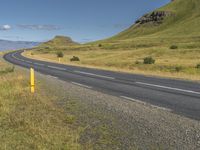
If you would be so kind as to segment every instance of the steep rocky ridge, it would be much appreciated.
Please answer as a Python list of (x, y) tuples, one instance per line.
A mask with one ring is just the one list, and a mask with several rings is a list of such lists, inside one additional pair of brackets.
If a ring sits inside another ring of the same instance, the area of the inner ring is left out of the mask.
[(173, 14), (173, 13), (165, 11), (153, 11), (152, 13), (146, 14), (139, 19), (134, 23), (138, 24), (153, 23), (159, 24), (163, 22), (161, 21), (163, 21), (165, 17), (172, 16)]

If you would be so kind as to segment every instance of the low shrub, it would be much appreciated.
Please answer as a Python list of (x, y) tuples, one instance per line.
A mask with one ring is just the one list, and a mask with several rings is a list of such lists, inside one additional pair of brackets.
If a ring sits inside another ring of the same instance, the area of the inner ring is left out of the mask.
[(99, 44), (98, 47), (102, 47), (102, 44)]
[(145, 57), (144, 60), (144, 62), (142, 63), (147, 64), (154, 64), (155, 63), (155, 59), (154, 59), (151, 57)]
[(60, 58), (64, 57), (64, 56), (63, 52), (59, 51), (61, 52), (57, 52), (57, 57)]
[(179, 66), (176, 66), (175, 69), (176, 72), (181, 72), (179, 71), (183, 70), (183, 67)]
[(200, 63), (195, 66), (197, 67), (195, 68), (200, 69)]
[(178, 49), (178, 46), (176, 45), (172, 45), (171, 44), (170, 49)]
[(51, 48), (49, 47), (44, 47), (44, 49), (48, 49), (47, 50)]
[(69, 60), (72, 61), (80, 61), (79, 57), (74, 56)]
[(141, 64), (141, 62), (137, 60), (136, 62), (135, 60), (135, 64)]

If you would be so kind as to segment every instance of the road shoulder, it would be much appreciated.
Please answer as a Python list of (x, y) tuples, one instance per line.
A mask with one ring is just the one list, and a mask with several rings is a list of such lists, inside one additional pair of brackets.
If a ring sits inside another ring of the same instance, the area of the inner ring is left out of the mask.
[(48, 88), (51, 93), (53, 92), (58, 98), (56, 104), (64, 108), (66, 112), (73, 114), (77, 118), (76, 122), (78, 126), (82, 126), (84, 130), (82, 132), (80, 139), (81, 144), (88, 148), (88, 144), (95, 148), (102, 149), (129, 149), (134, 148), (145, 149), (150, 147), (154, 148), (181, 149), (196, 149), (200, 148), (200, 125), (199, 121), (194, 120), (181, 116), (175, 114), (167, 110), (163, 110), (149, 105), (139, 103), (136, 101), (131, 101), (118, 97), (112, 96), (73, 84), (68, 82), (64, 82), (53, 77), (38, 74), (38, 78), (42, 81), (44, 88)]

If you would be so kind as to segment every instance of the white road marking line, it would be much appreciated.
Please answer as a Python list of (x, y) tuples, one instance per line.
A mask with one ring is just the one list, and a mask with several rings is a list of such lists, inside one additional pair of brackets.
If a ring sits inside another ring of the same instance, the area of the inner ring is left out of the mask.
[(166, 89), (178, 91), (183, 92), (189, 93), (196, 94), (200, 95), (200, 92), (190, 91), (192, 90), (187, 90), (176, 88), (165, 86), (158, 85), (154, 84), (145, 83), (141, 82), (135, 82), (138, 84), (150, 86), (155, 87)]
[(37, 63), (33, 63), (40, 66), (44, 66), (44, 64)]
[(13, 52), (12, 57), (14, 58), (18, 60), (19, 60), (14, 54)]
[(29, 63), (33, 63), (30, 61), (25, 61), (25, 62)]
[(74, 71), (74, 72), (83, 74), (88, 75), (99, 77), (103, 78), (112, 79), (114, 80), (115, 78), (107, 76), (100, 75), (86, 72), (78, 71)]
[(119, 96), (122, 98), (133, 101), (134, 102), (145, 105), (150, 106), (154, 108), (166, 111), (172, 112), (172, 110), (171, 109), (158, 106), (147, 103), (142, 101), (138, 100), (128, 97), (124, 96)]
[(46, 76), (53, 78), (58, 79), (58, 77), (49, 75)]
[(12, 57), (14, 57), (14, 53), (13, 52)]
[(14, 53), (13, 52), (12, 57), (20, 61), (25, 61), (22, 59), (17, 58), (14, 54), (16, 53)]
[(93, 87), (89, 86), (75, 82), (70, 82), (73, 84), (83, 87), (91, 89)]
[(47, 66), (50, 68), (60, 70), (65, 71), (66, 69), (58, 67), (52, 66)]
[(132, 98), (124, 96), (119, 96), (122, 98), (130, 100), (141, 104), (146, 104), (146, 103)]

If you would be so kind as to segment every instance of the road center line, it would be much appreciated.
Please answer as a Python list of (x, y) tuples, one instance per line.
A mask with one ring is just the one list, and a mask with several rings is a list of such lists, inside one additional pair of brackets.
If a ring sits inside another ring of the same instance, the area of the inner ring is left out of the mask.
[(75, 82), (70, 82), (73, 84), (83, 87), (91, 89), (93, 87), (89, 86)]
[(29, 63), (33, 63), (30, 61), (25, 61), (25, 62)]
[(120, 96), (121, 98), (129, 100), (137, 103), (145, 105), (150, 106), (154, 108), (166, 111), (172, 112), (172, 110), (171, 109), (158, 106), (147, 103), (142, 101), (138, 100), (128, 97), (124, 96)]
[(136, 82), (136, 84), (144, 85), (149, 86), (161, 88), (166, 89), (178, 91), (183, 92), (189, 93), (196, 94), (200, 95), (200, 92), (190, 91), (192, 90), (187, 90), (176, 88), (165, 86), (158, 85), (154, 84), (145, 83), (141, 82)]
[(19, 60), (14, 54), (13, 52), (12, 57), (14, 58), (18, 60)]
[(16, 53), (13, 53), (12, 56), (14, 58), (17, 60), (25, 62), (23, 61), (25, 60), (17, 58), (14, 54)]
[(74, 72), (82, 74), (94, 76), (103, 78), (112, 79), (114, 80), (115, 78), (107, 76), (100, 75), (86, 72), (78, 71), (74, 71)]
[(52, 66), (47, 66), (50, 68), (60, 70), (65, 71), (66, 69), (58, 67)]
[(36, 63), (34, 63), (35, 65), (44, 66), (44, 64)]

